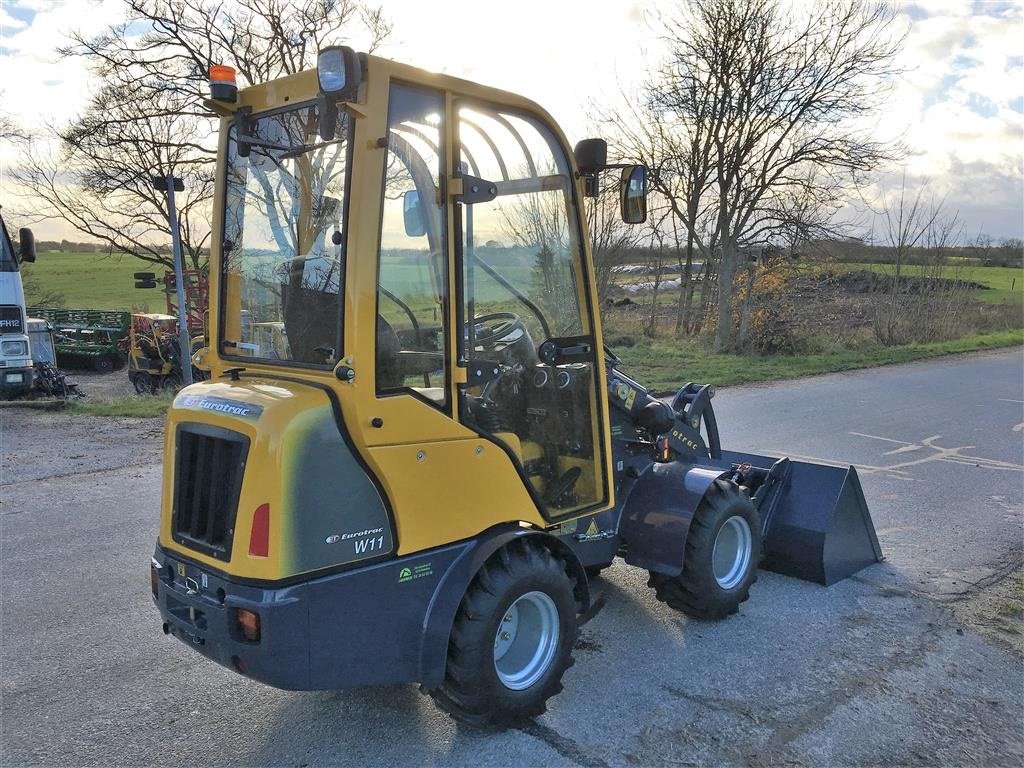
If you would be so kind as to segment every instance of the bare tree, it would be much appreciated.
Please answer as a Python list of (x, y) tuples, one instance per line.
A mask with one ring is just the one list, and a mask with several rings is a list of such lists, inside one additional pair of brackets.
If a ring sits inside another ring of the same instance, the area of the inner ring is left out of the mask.
[(881, 243), (888, 248), (892, 265), (885, 267), (887, 274), (887, 297), (877, 310), (874, 323), (876, 335), (883, 344), (890, 345), (906, 342), (901, 332), (909, 313), (913, 311), (913, 304), (904, 300), (904, 273), (913, 252), (929, 243), (939, 250), (951, 243), (951, 234), (955, 221), (944, 221), (943, 204), (927, 196), (927, 185), (923, 185), (915, 192), (908, 191), (905, 177), (893, 200), (884, 201), (880, 216), (882, 223)]
[[(28, 132), (13, 118), (11, 114), (4, 110), (0, 110), (0, 136), (3, 136), (4, 140), (16, 145), (23, 144), (28, 141), (29, 137)], [(0, 103), (5, 103), (6, 100), (4, 91), (0, 90)]]
[(894, 60), (902, 39), (893, 26), (894, 14), (888, 8), (861, 0), (821, 0), (800, 14), (780, 0), (694, 0), (660, 20), (670, 51), (667, 63), (653, 73), (639, 120), (623, 119), (626, 151), (653, 162), (654, 187), (681, 203), (674, 210), (687, 229), (687, 242), (695, 242), (718, 261), (718, 292), (715, 344), (721, 350), (734, 348), (735, 285), (742, 246), (771, 241), (777, 236), (779, 200), (793, 189), (809, 190), (809, 179), (835, 189), (845, 175), (868, 172), (897, 153), (895, 146), (874, 138), (865, 121), (885, 95), (887, 80), (896, 70)]
[(91, 100), (87, 112), (70, 126), (50, 129), (58, 144), (57, 152), (51, 152), (49, 142), (31, 141), (11, 175), (32, 193), (32, 212), (36, 218), (61, 218), (81, 233), (102, 242), (114, 250), (130, 253), (152, 263), (174, 267), (167, 249), (167, 195), (154, 189), (151, 175), (178, 175), (185, 181), (185, 191), (177, 195), (183, 254), (194, 269), (201, 265), (209, 234), (209, 200), (212, 194), (214, 157), (211, 121), (203, 117), (175, 112), (173, 97), (154, 94), (155, 103), (135, 100), (133, 92), (123, 90), (124, 80), (114, 73), (121, 83), (108, 82)]
[(235, 67), (242, 87), (314, 67), (318, 49), (330, 42), (352, 37), (358, 29), (371, 51), (391, 32), (379, 8), (362, 5), (358, 0), (224, 0), (125, 0), (126, 20), (92, 38), (75, 32), (62, 54), (81, 58), (101, 85), (80, 117), (67, 126), (51, 126), (43, 140), (34, 143), (12, 175), (28, 191), (35, 216), (61, 218), (85, 235), (156, 264), (171, 265), (165, 249), (167, 221), (164, 195), (151, 188), (150, 175), (182, 176), (187, 190), (178, 199), (183, 249), (194, 266), (199, 266), (209, 237), (209, 204), (213, 189), (213, 167), (216, 151), (215, 122), (201, 104), (207, 93), (208, 68), (216, 63)]
[[(667, 62), (654, 76), (636, 102), (617, 113), (605, 114), (601, 119), (618, 137), (618, 153), (624, 158), (648, 166), (648, 184), (654, 195), (666, 205), (666, 215), (660, 218), (661, 226), (672, 226), (681, 278), (678, 291), (675, 330), (677, 334), (695, 332), (700, 328), (703, 312), (692, 307), (697, 277), (706, 274), (716, 252), (716, 232), (709, 222), (713, 222), (708, 194), (713, 184), (714, 153), (710, 94), (696, 89), (687, 96), (691, 107), (690, 117), (684, 120), (674, 110), (672, 103), (658, 86), (675, 78), (673, 63)], [(685, 234), (685, 248), (680, 248), (679, 226)], [(703, 258), (703, 264), (695, 261), (695, 255)], [(689, 87), (697, 89), (694, 81)]]

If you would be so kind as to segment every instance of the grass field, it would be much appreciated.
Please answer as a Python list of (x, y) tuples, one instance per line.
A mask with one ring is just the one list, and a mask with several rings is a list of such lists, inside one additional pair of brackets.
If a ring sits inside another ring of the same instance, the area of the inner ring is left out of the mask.
[(108, 256), (103, 254), (51, 251), (39, 253), (37, 261), (23, 268), (26, 281), (26, 301), (28, 306), (36, 306), (40, 292), (52, 292), (64, 296), (64, 306), (71, 308), (100, 309), (164, 311), (165, 303), (160, 289), (142, 290), (134, 288), (133, 272), (150, 271), (162, 276), (163, 270), (129, 255), (117, 254)]
[[(999, 303), (1009, 299), (1024, 301), (1024, 269), (1009, 267), (991, 267), (967, 265), (946, 267), (942, 276), (954, 279), (959, 279), (976, 282), (988, 286), (989, 290), (977, 291), (977, 297), (984, 302)], [(839, 265), (842, 269), (857, 270), (863, 269), (889, 275), (893, 273), (894, 266), (886, 264), (860, 263), (844, 263)], [(915, 265), (906, 265), (901, 273), (910, 276), (920, 275), (925, 268)]]
[[(72, 308), (111, 309), (128, 310), (135, 307), (156, 311), (163, 307), (163, 298), (157, 290), (134, 289), (133, 273), (137, 271), (153, 271), (159, 275), (164, 271), (128, 255), (116, 254), (109, 256), (98, 254), (52, 251), (39, 254), (38, 261), (23, 268), (31, 286), (43, 291), (58, 293), (65, 297), (65, 306)], [(979, 291), (978, 298), (989, 302), (999, 302), (1008, 299), (1024, 300), (1024, 270), (1014, 268), (970, 266), (947, 269), (948, 277), (958, 277), (988, 285), (991, 290)], [(866, 269), (889, 274), (892, 269), (892, 265), (851, 263), (840, 265), (844, 269)], [(919, 274), (921, 268), (911, 265), (905, 268), (905, 275)], [(675, 291), (668, 291), (664, 297), (665, 302), (675, 301)], [(34, 305), (33, 294), (25, 296), (29, 305)]]

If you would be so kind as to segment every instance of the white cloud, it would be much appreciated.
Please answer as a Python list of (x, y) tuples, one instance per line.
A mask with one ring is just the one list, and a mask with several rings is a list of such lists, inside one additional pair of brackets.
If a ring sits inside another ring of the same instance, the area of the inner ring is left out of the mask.
[(96, 34), (108, 24), (120, 18), (121, 6), (116, 0), (62, 0), (58, 2), (39, 0), (19, 0), (12, 7), (37, 11), (28, 26), (12, 31), (4, 30), (0, 66), (6, 72), (17, 73), (17, 77), (5, 77), (3, 83), (5, 106), (25, 128), (33, 129), (48, 121), (64, 122), (79, 112), (88, 97), (91, 81), (82, 61), (74, 58), (62, 58), (57, 51), (59, 47), (68, 44), (67, 32), (78, 29), (86, 34)]
[[(975, 211), (990, 195), (1002, 218), (987, 223), (993, 233), (1020, 236), (1024, 222), (1018, 190), (1015, 203), (1012, 179), (1020, 179), (1024, 133), (1024, 85), (1022, 4), (931, 0), (901, 7), (900, 22), (910, 30), (899, 61), (906, 69), (875, 126), (886, 137), (901, 136), (913, 148), (907, 170), (914, 178), (927, 176)], [(573, 142), (601, 130), (587, 122), (589, 103), (613, 104), (620, 99), (620, 86), (628, 91), (660, 56), (663, 45), (643, 20), (648, 3), (602, 0), (521, 0), (515, 6), (478, 3), (390, 0), (383, 6), (395, 29), (392, 38), (378, 53), (430, 70), (444, 72), (524, 94), (551, 112)], [(60, 58), (55, 52), (72, 28), (93, 34), (121, 17), (121, 0), (5, 0), (0, 15), (0, 68), (17, 76), (3, 78), (4, 108), (26, 127), (72, 118), (84, 104), (92, 84), (81, 60)], [(980, 181), (985, 167), (1000, 180), (991, 189)], [(21, 11), (36, 11), (29, 25), (20, 22)], [(810, 0), (791, 0), (797, 6)]]
[(8, 31), (22, 29), (27, 26), (27, 22), (16, 18), (11, 15), (4, 9), (0, 7), (0, 34), (6, 34)]
[[(911, 26), (899, 61), (907, 71), (897, 84), (882, 121), (900, 135), (911, 151), (906, 163), (907, 176), (917, 185), (930, 178), (930, 187), (938, 194), (947, 196), (947, 208), (959, 211), (966, 231), (975, 233), (984, 229), (997, 236), (1021, 236), (1024, 225), (1024, 205), (1021, 189), (1021, 171), (1024, 158), (1024, 136), (1022, 56), (1024, 52), (1024, 30), (1021, 3), (926, 2), (903, 10)], [(879, 187), (888, 188), (899, 183), (898, 176), (880, 178)]]

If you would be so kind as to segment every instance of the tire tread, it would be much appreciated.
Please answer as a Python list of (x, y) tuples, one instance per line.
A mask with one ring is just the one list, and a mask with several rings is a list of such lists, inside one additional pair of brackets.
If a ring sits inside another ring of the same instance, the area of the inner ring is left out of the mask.
[(481, 680), (481, 666), (493, 664), (491, 638), (485, 637), (488, 630), (488, 620), (500, 607), (503, 596), (515, 588), (515, 582), (526, 574), (543, 573), (548, 578), (563, 582), (571, 603), (575, 607), (574, 584), (567, 564), (545, 546), (533, 544), (523, 539), (516, 539), (500, 549), (485, 562), (467, 590), (456, 616), (449, 639), (445, 679), (439, 688), (427, 691), (441, 709), (458, 722), (478, 727), (514, 724), (544, 714), (548, 699), (562, 691), (561, 677), (575, 663), (571, 655), (580, 631), (573, 613), (567, 652), (557, 654), (554, 665), (530, 696), (508, 697), (506, 701), (494, 700)]
[[(734, 483), (720, 479), (711, 485), (691, 521), (685, 547), (683, 572), (677, 577), (651, 572), (648, 584), (654, 588), (657, 599), (693, 618), (704, 620), (720, 620), (736, 613), (740, 605), (748, 599), (751, 585), (756, 581), (760, 547), (759, 524), (753, 505)], [(752, 532), (755, 538), (754, 549), (751, 559), (751, 572), (735, 591), (724, 593), (713, 580), (709, 583), (708, 574), (695, 567), (700, 552), (713, 547), (714, 518), (726, 515), (738, 505), (746, 507), (753, 519)]]

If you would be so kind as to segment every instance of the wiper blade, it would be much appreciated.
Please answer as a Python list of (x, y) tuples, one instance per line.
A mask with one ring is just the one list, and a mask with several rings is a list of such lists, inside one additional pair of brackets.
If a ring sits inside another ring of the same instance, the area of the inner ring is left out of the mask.
[(337, 139), (330, 141), (309, 144), (291, 145), (274, 143), (257, 137), (243, 134), (236, 139), (237, 143), (280, 151), (282, 153), (277, 159), (281, 160), (296, 157), (307, 152), (343, 142), (345, 139)]

